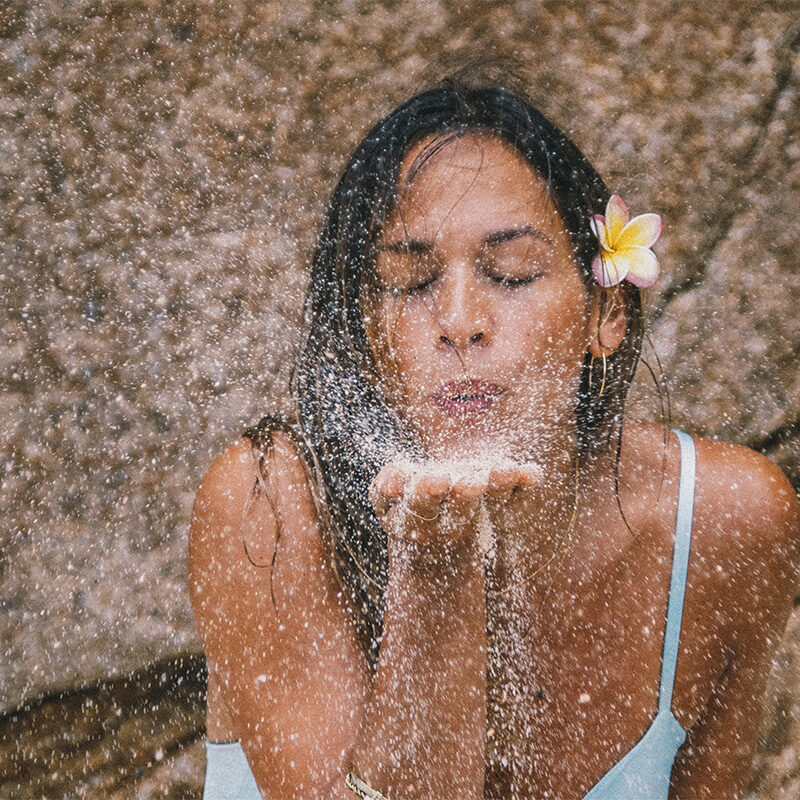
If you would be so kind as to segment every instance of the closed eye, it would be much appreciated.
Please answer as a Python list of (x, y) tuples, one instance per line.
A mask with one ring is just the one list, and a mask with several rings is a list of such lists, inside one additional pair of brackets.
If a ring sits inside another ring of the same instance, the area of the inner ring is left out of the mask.
[(514, 288), (530, 284), (530, 283), (541, 275), (532, 275), (520, 278), (513, 278), (491, 275), (487, 276), (495, 283), (508, 288)]
[(405, 291), (409, 294), (421, 292), (433, 283), (436, 277), (432, 277), (412, 287), (410, 287)]
[(391, 287), (390, 291), (392, 295), (399, 297), (403, 295), (407, 295), (420, 293), (430, 286), (437, 278), (434, 276), (423, 281), (411, 287)]

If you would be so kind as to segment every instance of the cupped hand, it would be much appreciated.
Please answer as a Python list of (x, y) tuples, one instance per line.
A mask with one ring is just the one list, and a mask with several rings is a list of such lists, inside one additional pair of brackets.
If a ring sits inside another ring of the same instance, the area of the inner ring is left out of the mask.
[(534, 464), (502, 464), (487, 468), (471, 468), (469, 464), (392, 462), (383, 467), (370, 486), (370, 497), (377, 516), (390, 536), (390, 547), (405, 544), (408, 551), (427, 555), (430, 560), (457, 550), (470, 549), (478, 542), (479, 510), (482, 502), (499, 512), (515, 492), (537, 486), (541, 481), (541, 470)]

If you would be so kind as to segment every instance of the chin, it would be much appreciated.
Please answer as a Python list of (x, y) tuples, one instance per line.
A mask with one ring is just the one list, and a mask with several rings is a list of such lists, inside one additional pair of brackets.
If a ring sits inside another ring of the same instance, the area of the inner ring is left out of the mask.
[(488, 414), (456, 416), (441, 411), (421, 416), (414, 427), (423, 449), (431, 458), (465, 460), (483, 459), (491, 456), (513, 458), (521, 451), (519, 433), (510, 422)]
[(425, 452), (432, 458), (467, 460), (493, 458), (505, 458), (524, 463), (533, 461), (542, 464), (554, 458), (567, 442), (574, 441), (575, 421), (575, 408), (571, 405), (556, 409), (552, 403), (545, 406), (531, 402), (519, 414), (507, 410), (502, 415), (490, 413), (455, 416), (439, 409), (429, 410), (417, 416), (413, 427)]

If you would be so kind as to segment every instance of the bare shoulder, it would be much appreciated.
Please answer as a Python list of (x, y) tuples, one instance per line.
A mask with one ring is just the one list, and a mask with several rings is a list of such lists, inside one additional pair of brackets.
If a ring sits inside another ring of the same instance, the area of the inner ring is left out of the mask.
[[(779, 467), (763, 455), (743, 446), (695, 437), (698, 459), (698, 500), (706, 512), (727, 520), (736, 532), (739, 546), (756, 547), (762, 544), (768, 547), (782, 544), (789, 548), (795, 547), (800, 534), (800, 508), (795, 490)], [(732, 537), (724, 537), (733, 548), (738, 544)]]
[(255, 518), (246, 533), (255, 534), (246, 538), (245, 544), (260, 552), (275, 543), (281, 522), (300, 523), (289, 527), (307, 529), (315, 514), (311, 492), (302, 458), (288, 436), (280, 430), (273, 433), (273, 443), (267, 464), (261, 464), (258, 450), (248, 438), (241, 438), (229, 446), (211, 465), (202, 480), (194, 502), (190, 538), (190, 562), (198, 546), (219, 547), (235, 532), (241, 532), (248, 515)]
[[(717, 521), (713, 528), (719, 535), (718, 547), (754, 547), (760, 542), (766, 545), (784, 543), (788, 546), (800, 538), (800, 506), (794, 489), (782, 471), (768, 458), (744, 446), (693, 436), (697, 457), (695, 500), (695, 522)], [(676, 499), (681, 467), (680, 447), (676, 436), (658, 425), (639, 424), (626, 427), (626, 437), (620, 469), (632, 483), (641, 475), (643, 497), (648, 498), (657, 494)], [(660, 491), (664, 486), (672, 487), (672, 493)], [(658, 505), (659, 514), (665, 509)]]
[(800, 566), (800, 509), (795, 491), (783, 472), (766, 457), (746, 447), (697, 437), (695, 441), (697, 454), (695, 525), (702, 554), (706, 559), (702, 567), (730, 612), (729, 631), (740, 643), (768, 633), (779, 634), (782, 630), (797, 591)]
[[(727, 609), (729, 618), (723, 627), (732, 635), (747, 635), (747, 628), (764, 624), (771, 614), (772, 627), (781, 627), (781, 614), (788, 614), (792, 598), (797, 594), (800, 569), (800, 507), (793, 487), (780, 469), (766, 457), (746, 447), (694, 436), (697, 457), (689, 582), (691, 592), (703, 606), (703, 614), (717, 615)], [(642, 517), (656, 520), (651, 529), (671, 541), (674, 519), (681, 468), (680, 446), (677, 437), (659, 425), (626, 425), (626, 439), (620, 468), (626, 484), (634, 489), (627, 494), (629, 506), (639, 502)]]
[[(194, 513), (205, 513), (211, 505), (213, 510), (219, 510), (219, 506), (237, 506), (237, 500), (244, 499), (257, 483), (259, 478), (259, 462), (258, 451), (249, 439), (242, 437), (229, 446), (210, 466), (201, 482), (195, 502)], [(302, 458), (288, 436), (281, 431), (274, 431), (270, 469), (277, 475), (285, 476), (291, 484), (305, 483), (305, 472), (302, 462)]]
[(205, 533), (207, 526), (198, 523), (213, 517), (226, 518), (236, 507), (240, 510), (247, 494), (251, 490), (256, 479), (255, 463), (252, 451), (252, 445), (247, 439), (241, 438), (231, 445), (213, 462), (205, 474), (200, 484), (193, 507), (192, 534)]
[(194, 502), (189, 542), (189, 575), (190, 593), (200, 633), (207, 645), (208, 620), (216, 619), (225, 605), (236, 605), (235, 612), (241, 615), (242, 604), (236, 604), (237, 599), (260, 598), (264, 605), (263, 614), (271, 607), (277, 592), (292, 594), (295, 583), (308, 581), (309, 589), (326, 592), (339, 587), (330, 567), (330, 559), (325, 547), (308, 476), (302, 457), (288, 435), (276, 430), (266, 460), (249, 439), (243, 438), (233, 443), (213, 462), (202, 480)]

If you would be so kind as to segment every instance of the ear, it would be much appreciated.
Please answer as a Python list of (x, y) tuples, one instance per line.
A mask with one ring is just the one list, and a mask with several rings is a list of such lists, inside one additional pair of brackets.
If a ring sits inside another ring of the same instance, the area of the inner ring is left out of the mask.
[(596, 285), (592, 290), (588, 330), (588, 349), (591, 354), (596, 357), (608, 356), (616, 350), (624, 339), (628, 325), (628, 320), (621, 294), (616, 287), (608, 289)]

